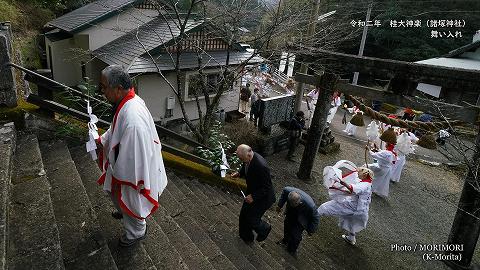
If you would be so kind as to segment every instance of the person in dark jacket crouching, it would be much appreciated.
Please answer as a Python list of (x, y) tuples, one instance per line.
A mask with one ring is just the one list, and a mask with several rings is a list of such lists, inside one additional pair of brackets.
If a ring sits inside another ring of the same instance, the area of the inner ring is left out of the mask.
[(298, 143), (301, 137), (302, 130), (305, 128), (305, 124), (304, 113), (303, 111), (298, 111), (294, 117), (290, 120), (288, 128), (289, 142), (289, 150), (287, 154), (287, 160), (289, 160), (293, 161), (294, 153), (296, 149)]
[(277, 212), (281, 212), (283, 206), (286, 202), (287, 204), (285, 212), (284, 229), (284, 238), (276, 243), (286, 246), (289, 253), (296, 258), (296, 251), (302, 239), (302, 234), (305, 229), (309, 235), (313, 234), (316, 230), (318, 226), (320, 217), (316, 209), (316, 206), (312, 198), (305, 192), (297, 188), (288, 186), (284, 188), (277, 206)]
[(238, 173), (232, 174), (232, 177), (245, 177), (247, 186), (247, 192), (240, 212), (239, 221), (239, 237), (248, 243), (253, 242), (254, 238), (253, 230), (257, 233), (256, 241), (260, 242), (264, 241), (268, 236), (271, 230), (271, 225), (262, 220), (262, 215), (276, 202), (275, 194), (271, 180), (271, 176), (270, 171), (264, 158), (259, 154), (254, 152), (250, 146), (243, 144), (237, 147), (236, 153), (240, 160), (244, 163)]

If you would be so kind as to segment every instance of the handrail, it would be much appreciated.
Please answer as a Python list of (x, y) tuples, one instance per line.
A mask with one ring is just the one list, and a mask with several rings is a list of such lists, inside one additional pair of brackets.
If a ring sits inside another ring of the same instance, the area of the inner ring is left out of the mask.
[[(13, 67), (23, 71), (28, 74), (61, 87), (74, 93), (86, 99), (93, 100), (106, 106), (113, 106), (106, 102), (90, 96), (68, 86), (54, 80), (23, 67), (13, 63), (9, 62), (4, 65), (8, 67)], [(161, 126), (155, 124), (158, 134), (169, 137), (178, 141), (194, 147), (203, 147), (201, 148), (212, 150), (211, 148), (196, 141), (178, 134), (171, 130)], [(43, 87), (48, 87), (46, 84), (42, 84)], [(32, 82), (38, 84), (38, 81), (34, 81)], [(55, 89), (49, 89), (52, 90), (57, 90)]]
[[(34, 94), (30, 94), (27, 98), (27, 102), (31, 103), (50, 110), (61, 113), (66, 113), (72, 116), (86, 121), (90, 120), (90, 116), (83, 112), (74, 109), (67, 106), (50, 100), (46, 100)], [(195, 155), (179, 149), (164, 143), (162, 143), (162, 149), (170, 153), (184, 158), (203, 165), (209, 166), (208, 161)], [(108, 128), (111, 123), (107, 121), (99, 118), (97, 124), (99, 127)]]

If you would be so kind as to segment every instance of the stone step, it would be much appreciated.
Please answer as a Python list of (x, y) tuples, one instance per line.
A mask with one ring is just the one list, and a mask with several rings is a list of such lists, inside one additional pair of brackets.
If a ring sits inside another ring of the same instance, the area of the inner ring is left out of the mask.
[[(305, 264), (313, 265), (315, 266), (311, 268), (322, 269), (335, 269), (333, 261), (325, 256), (317, 256), (320, 255), (310, 252), (313, 250), (322, 250), (314, 244), (313, 238), (311, 238), (304, 233), (304, 236), (298, 250), (298, 259), (293, 262), (301, 262)], [(279, 239), (283, 238), (283, 222), (284, 218), (283, 215), (279, 215), (272, 209), (266, 212), (265, 216), (271, 224), (275, 225), (272, 230), (273, 235), (275, 235)], [(231, 198), (234, 205), (230, 204), (230, 208), (232, 209), (240, 208), (242, 203), (242, 198), (241, 198), (235, 194), (224, 194)], [(291, 258), (288, 254), (286, 258), (291, 259)], [(304, 266), (298, 265), (299, 268)]]
[(83, 269), (87, 268), (100, 269), (117, 269), (116, 265), (104, 238), (101, 233), (96, 217), (83, 185), (76, 167), (71, 157), (66, 144), (60, 141), (49, 143), (45, 142), (40, 144), (41, 153), (48, 179), (51, 186), (50, 192), (53, 203), (53, 207), (59, 232), (64, 262), (66, 269)]
[[(221, 251), (208, 235), (200, 226), (198, 222), (187, 215), (187, 211), (183, 210), (188, 206), (183, 203), (179, 203), (179, 198), (171, 193), (170, 191), (174, 185), (173, 182), (169, 181), (169, 183), (161, 196), (160, 202), (165, 208), (167, 212), (183, 230), (197, 247), (204, 256), (205, 256), (215, 269), (237, 269)], [(173, 174), (169, 173), (168, 176), (170, 180), (172, 179)]]
[[(289, 255), (283, 248), (276, 244), (277, 241), (283, 238), (283, 231), (279, 228), (283, 228), (279, 223), (273, 222), (267, 217), (274, 213), (269, 210), (264, 216), (264, 219), (272, 225), (272, 230), (269, 236), (260, 246), (265, 250), (280, 262), (281, 262), (283, 267), (287, 269), (313, 269), (311, 261), (305, 254), (299, 253), (298, 260)], [(228, 214), (232, 217), (238, 217), (242, 204), (242, 200), (238, 195), (223, 193), (221, 195), (225, 201), (224, 206), (224, 213)], [(207, 185), (206, 196), (208, 197), (217, 192), (213, 187)]]
[(177, 188), (177, 193), (180, 192), (186, 197), (180, 203), (184, 206), (186, 213), (199, 222), (199, 224), (220, 249), (223, 254), (239, 269), (256, 269), (244, 255), (242, 251), (249, 248), (238, 240), (233, 233), (232, 226), (228, 227), (214, 214), (214, 207), (207, 204), (196, 196), (196, 190), (192, 191), (185, 186), (182, 182), (189, 181), (175, 175), (172, 176), (170, 176), (172, 186)]
[[(183, 214), (176, 217), (177, 223), (187, 225), (186, 231), (192, 239), (199, 247), (203, 254), (207, 256), (216, 269), (240, 269), (245, 267), (245, 261), (242, 261), (243, 264), (238, 264), (239, 260), (234, 256), (239, 256), (241, 255), (227, 256), (222, 252), (224, 252), (218, 242), (215, 242), (215, 238), (213, 238), (209, 235), (208, 230), (210, 227), (205, 224), (209, 223), (207, 214), (198, 216), (198, 209), (188, 209), (193, 207), (189, 202), (190, 197), (194, 194), (188, 194), (188, 197), (178, 189), (175, 183), (177, 180), (177, 176), (173, 174), (169, 175), (170, 183), (167, 190), (172, 193), (172, 201), (175, 201), (177, 204), (182, 205)], [(194, 210), (196, 215), (191, 215)], [(195, 224), (193, 226), (189, 224)]]
[[(208, 199), (211, 199), (213, 203), (219, 204), (220, 212), (226, 219), (235, 220), (238, 225), (238, 218), (240, 213), (241, 205), (237, 207), (231, 208), (232, 202), (226, 198), (224, 193), (220, 193), (216, 196), (212, 196), (213, 194), (217, 194), (217, 190), (210, 186), (206, 185), (202, 187), (204, 190), (202, 196)], [(262, 251), (268, 254), (272, 257), (280, 264), (282, 269), (296, 269), (293, 262), (287, 254), (283, 254), (282, 251), (275, 243), (277, 236), (275, 236), (272, 229), (272, 231), (267, 239), (261, 243), (256, 242)], [(238, 226), (237, 224), (236, 230), (238, 231)], [(195, 185), (199, 185), (195, 183), (191, 183)]]
[(189, 204), (193, 206), (192, 215), (196, 216), (197, 220), (201, 219), (204, 221), (203, 226), (208, 232), (210, 236), (220, 248), (225, 255), (234, 263), (237, 268), (242, 269), (270, 269), (272, 268), (257, 255), (253, 252), (252, 248), (247, 245), (237, 236), (238, 234), (236, 230), (236, 222), (230, 223), (224, 220), (217, 210), (218, 206), (215, 205), (204, 199), (199, 196), (200, 190), (192, 186), (185, 185), (191, 182), (198, 182), (195, 180), (190, 180), (176, 177), (171, 181), (174, 181), (177, 188), (188, 198)]
[(179, 254), (175, 248), (173, 244), (168, 238), (154, 218), (150, 218), (147, 222), (148, 222), (148, 237), (142, 241), (143, 246), (150, 256), (155, 265), (157, 269), (174, 270), (188, 270), (188, 267)]
[(9, 209), (8, 228), (7, 269), (65, 269), (61, 249), (58, 229), (56, 223), (52, 203), (50, 196), (50, 186), (45, 175), (38, 176), (42, 174), (43, 164), (39, 149), (37, 137), (26, 134), (20, 134), (17, 143), (14, 166), (16, 173), (12, 180), (13, 185), (11, 189)]
[(177, 223), (173, 217), (169, 215), (167, 210), (161, 205), (157, 211), (152, 215), (157, 223), (158, 223), (170, 241), (179, 253), (182, 258), (189, 269), (198, 269), (202, 270), (211, 269), (215, 269), (213, 265), (209, 261), (202, 253), (185, 232)]
[(45, 173), (42, 158), (39, 147), (38, 140), (36, 136), (32, 134), (23, 133), (19, 133), (19, 138), (17, 144), (17, 150), (20, 146), (21, 151), (17, 151), (15, 155), (15, 177), (12, 178), (12, 184), (17, 184), (31, 180), (36, 178), (41, 175), (45, 175)]
[[(217, 187), (213, 187), (207, 184), (202, 184), (198, 182), (187, 183), (187, 185), (195, 186), (199, 188), (199, 195), (210, 200), (210, 204), (216, 205), (220, 215), (226, 220), (229, 220), (229, 224), (234, 228), (234, 233), (238, 235), (238, 215), (241, 209), (239, 209), (237, 214), (228, 215), (229, 209), (225, 208), (228, 203), (227, 200), (223, 198), (225, 191)], [(285, 260), (283, 258), (279, 260), (275, 258), (268, 252), (261, 247), (265, 245), (265, 242), (261, 243), (255, 242), (255, 244), (251, 246), (257, 256), (264, 262), (268, 264), (271, 268), (276, 269), (287, 268), (291, 268), (290, 266), (286, 266)], [(282, 259), (283, 261), (283, 267), (282, 264)]]
[(96, 214), (101, 233), (107, 241), (109, 249), (116, 264), (119, 269), (157, 269), (154, 263), (142, 244), (137, 245), (127, 248), (123, 248), (118, 245), (118, 239), (124, 232), (121, 221), (113, 219), (111, 216), (112, 211), (115, 209), (109, 197), (96, 182), (100, 176), (101, 173), (95, 162), (91, 159), (90, 154), (85, 152), (85, 147), (83, 146), (74, 147), (70, 149), (72, 157), (74, 161), (90, 201)]
[(13, 122), (0, 126), (0, 158), (0, 182), (0, 269), (6, 269), (6, 254), (7, 242), (8, 226), (7, 228), (8, 220), (8, 197), (13, 170), (13, 162), (16, 143), (16, 132)]

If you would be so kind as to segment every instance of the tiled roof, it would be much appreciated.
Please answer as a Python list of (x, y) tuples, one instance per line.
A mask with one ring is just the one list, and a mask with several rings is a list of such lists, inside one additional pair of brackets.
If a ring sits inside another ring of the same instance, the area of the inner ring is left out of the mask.
[[(98, 49), (93, 52), (93, 55), (97, 57), (104, 62), (110, 65), (114, 64), (123, 66), (127, 68), (139, 57), (149, 51), (159, 47), (168, 42), (174, 37), (178, 36), (180, 32), (179, 28), (176, 24), (176, 20), (166, 20), (162, 17), (158, 17), (134, 30), (133, 30), (127, 34), (114, 40)], [(186, 31), (190, 30), (197, 26), (201, 25), (203, 21), (191, 20), (187, 22)]]
[(474, 51), (480, 48), (480, 40), (479, 40), (472, 43), (461, 47), (451, 51), (447, 54), (442, 56), (443, 57), (450, 58), (459, 56), (464, 53), (470, 51)]
[(142, 0), (99, 0), (86, 5), (53, 20), (46, 25), (46, 26), (59, 28), (70, 33), (77, 32), (84, 29), (100, 20), (103, 20), (118, 13), (118, 12), (127, 7), (131, 6), (144, 1)]
[[(213, 51), (211, 52), (205, 52), (201, 54), (203, 66), (204, 67), (226, 66), (227, 51)], [(130, 74), (143, 73), (157, 72), (157, 68), (151, 58), (143, 56), (141, 58), (137, 58), (128, 71)], [(258, 56), (252, 56), (253, 52), (249, 51), (230, 51), (229, 65), (238, 65), (252, 57), (248, 62), (251, 64), (256, 63), (263, 62), (263, 58)], [(194, 69), (198, 68), (198, 53), (182, 53), (180, 57), (179, 66), (180, 69)], [(158, 66), (162, 71), (173, 70), (175, 69), (174, 64), (169, 54), (162, 54), (153, 56)], [(175, 57), (174, 53), (173, 57)]]

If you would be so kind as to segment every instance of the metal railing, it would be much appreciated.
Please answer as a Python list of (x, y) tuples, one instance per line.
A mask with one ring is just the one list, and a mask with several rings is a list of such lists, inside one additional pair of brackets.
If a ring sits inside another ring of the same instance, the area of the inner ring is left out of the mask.
[[(12, 67), (21, 70), (36, 79), (32, 80), (30, 77), (30, 82), (31, 82), (48, 89), (54, 91), (68, 90), (73, 94), (84, 99), (88, 99), (107, 106), (111, 106), (111, 105), (101, 100), (85, 94), (80, 91), (63, 84), (33, 71), (12, 63), (7, 63), (5, 67)], [(46, 99), (34, 94), (29, 94), (26, 101), (41, 107), (55, 112), (67, 114), (79, 119), (86, 121), (90, 120), (88, 114), (54, 101)], [(171, 130), (155, 124), (159, 136), (163, 136), (168, 138), (195, 148), (200, 147), (211, 150), (210, 148), (202, 144), (187, 137), (185, 137)], [(187, 152), (164, 143), (162, 143), (163, 149), (167, 152), (204, 165), (208, 166), (208, 162), (204, 159), (194, 154)], [(99, 119), (98, 125), (103, 128), (107, 128), (110, 126), (110, 122), (103, 119)]]
[(272, 65), (270, 65), (270, 69), (272, 76), (272, 77), (277, 83), (278, 84), (284, 84), (287, 82), (288, 78), (288, 76), (282, 72), (281, 72), (276, 68)]

